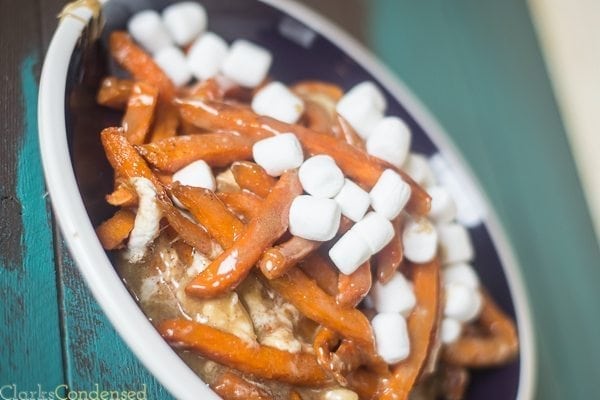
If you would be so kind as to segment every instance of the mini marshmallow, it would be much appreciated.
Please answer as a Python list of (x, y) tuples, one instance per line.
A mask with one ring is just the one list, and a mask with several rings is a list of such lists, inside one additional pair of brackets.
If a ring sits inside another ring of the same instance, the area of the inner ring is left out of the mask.
[(163, 23), (170, 34), (174, 42), (179, 46), (185, 46), (189, 44), (205, 30), (207, 25), (207, 14), (205, 8), (201, 5), (195, 2), (187, 1), (189, 2), (181, 2), (173, 4), (165, 8), (162, 13)]
[(456, 283), (464, 285), (472, 289), (477, 289), (479, 286), (479, 278), (471, 265), (464, 263), (458, 263), (446, 266), (442, 271), (442, 284), (449, 284)]
[(390, 169), (386, 169), (381, 175), (370, 193), (371, 204), (373, 209), (390, 220), (396, 218), (409, 200), (411, 193), (411, 188), (397, 173)]
[(346, 275), (350, 275), (361, 265), (370, 258), (371, 254), (368, 244), (364, 239), (353, 230), (349, 230), (341, 237), (329, 251), (329, 256), (340, 272)]
[(323, 398), (325, 400), (359, 400), (358, 394), (348, 389), (340, 388), (335, 388), (337, 389), (328, 390), (325, 394)]
[(204, 188), (214, 191), (216, 186), (216, 182), (210, 166), (204, 160), (199, 160), (191, 163), (173, 174), (172, 179), (173, 183), (177, 181), (181, 184), (188, 186)]
[(421, 154), (412, 153), (408, 155), (402, 168), (415, 182), (422, 186), (426, 187), (435, 185), (436, 181), (435, 176), (429, 164), (427, 159)]
[(456, 319), (461, 322), (469, 322), (479, 315), (482, 307), (482, 299), (479, 291), (457, 283), (452, 283), (450, 284), (444, 285), (445, 293), (445, 297), (444, 316)]
[(399, 313), (380, 313), (375, 316), (371, 322), (376, 343), (377, 352), (387, 364), (395, 364), (407, 358), (410, 353), (410, 343), (406, 321)]
[(473, 246), (468, 232), (462, 225), (455, 223), (443, 224), (438, 226), (438, 230), (440, 245), (441, 261), (445, 264), (464, 262), (469, 262), (473, 260), (474, 254)]
[(371, 294), (375, 309), (379, 312), (393, 312), (408, 316), (416, 304), (416, 298), (413, 292), (411, 285), (406, 279), (402, 273), (396, 272), (388, 282), (383, 284), (378, 281), (375, 282)]
[(224, 61), (221, 69), (224, 75), (240, 85), (247, 87), (257, 87), (266, 77), (272, 61), (272, 54), (267, 50), (255, 44), (245, 40), (235, 40), (231, 46), (228, 54)]
[(299, 169), (299, 179), (305, 192), (317, 197), (328, 198), (332, 198), (338, 194), (344, 185), (345, 179), (343, 173), (336, 164), (333, 158), (327, 155), (317, 155), (306, 160)]
[(460, 338), (462, 331), (462, 324), (458, 320), (451, 318), (444, 318), (441, 323), (440, 332), (440, 336), (442, 344), (450, 344), (456, 341)]
[(408, 154), (411, 141), (411, 134), (410, 129), (404, 121), (396, 117), (386, 117), (381, 120), (373, 129), (367, 140), (366, 145), (367, 152), (372, 155), (390, 163), (398, 168), (402, 166)]
[(440, 186), (432, 186), (427, 189), (428, 194), (431, 196), (431, 208), (428, 216), (437, 223), (447, 223), (453, 221), (456, 216), (456, 205), (449, 192), (444, 188)]
[(301, 146), (295, 135), (291, 133), (285, 133), (258, 141), (253, 146), (253, 157), (256, 163), (263, 167), (268, 174), (272, 176), (280, 176), (284, 171), (300, 167), (304, 159)]
[(135, 189), (139, 199), (138, 208), (135, 219), (133, 228), (130, 234), (127, 249), (126, 255), (130, 263), (137, 263), (143, 260), (146, 253), (148, 245), (158, 236), (160, 229), (161, 211), (157, 201), (157, 195), (155, 187), (148, 179), (140, 177), (131, 178), (131, 183)]
[(337, 232), (339, 227), (341, 214), (340, 207), (334, 200), (314, 197), (315, 196), (301, 195), (295, 198), (291, 205), (289, 213), (289, 231), (294, 235), (305, 239), (319, 241), (326, 241), (332, 239)]
[(370, 205), (370, 198), (368, 192), (365, 191), (354, 182), (346, 178), (343, 186), (335, 198), (335, 200), (340, 205), (342, 214), (354, 222), (358, 222), (365, 214)]
[(336, 107), (337, 111), (356, 131), (363, 139), (367, 139), (375, 127), (383, 117), (386, 106), (386, 101), (384, 96), (375, 84), (367, 81), (359, 84), (352, 88), (341, 98)]
[(253, 98), (251, 105), (254, 112), (260, 115), (264, 115), (291, 124), (296, 123), (304, 111), (304, 103), (302, 99), (297, 96), (284, 85), (280, 82), (271, 82), (259, 90)]
[(410, 261), (417, 263), (425, 263), (430, 261), (436, 256), (438, 247), (438, 234), (435, 228), (430, 221), (425, 218), (415, 220), (411, 218), (407, 220), (402, 234), (402, 238), (404, 253), (404, 257)]
[(188, 67), (184, 53), (178, 47), (166, 47), (157, 52), (154, 56), (154, 60), (159, 67), (160, 67), (176, 86), (182, 86), (189, 82), (192, 77)]
[(128, 22), (128, 30), (133, 39), (139, 43), (143, 47), (151, 53), (155, 53), (166, 47), (172, 46), (172, 42), (167, 30), (164, 25), (158, 13), (153, 10), (146, 10), (135, 14)]
[(380, 214), (372, 211), (368, 213), (365, 217), (354, 225), (351, 229), (361, 236), (365, 240), (369, 247), (373, 255), (385, 247), (392, 239), (395, 233), (392, 223)]
[(187, 61), (188, 67), (194, 77), (200, 80), (204, 80), (213, 77), (217, 75), (228, 52), (228, 44), (219, 36), (211, 32), (206, 32), (194, 42), (187, 54)]

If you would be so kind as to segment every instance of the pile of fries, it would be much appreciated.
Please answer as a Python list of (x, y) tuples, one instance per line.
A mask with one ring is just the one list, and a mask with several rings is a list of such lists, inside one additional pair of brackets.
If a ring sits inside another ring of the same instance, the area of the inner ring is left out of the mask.
[[(139, 198), (131, 180), (144, 177), (153, 186), (162, 218), (160, 235), (166, 235), (184, 260), (199, 252), (210, 261), (206, 267), (185, 285), (185, 295), (195, 299), (216, 299), (236, 291), (246, 280), (256, 280), (265, 290), (292, 305), (306, 323), (295, 334), (311, 344), (293, 352), (249, 340), (190, 318), (152, 320), (167, 342), (227, 367), (207, 382), (224, 399), (279, 398), (281, 393), (293, 399), (321, 398), (328, 391), (337, 390), (349, 399), (405, 399), (427, 387), (429, 396), (462, 399), (468, 382), (467, 368), (492, 367), (510, 362), (518, 353), (518, 341), (514, 324), (485, 293), (482, 314), (455, 343), (442, 346), (438, 335), (444, 299), (439, 260), (417, 265), (403, 259), (400, 218), (395, 223), (395, 239), (351, 275), (339, 274), (325, 254), (329, 244), (291, 236), (288, 231), (288, 213), (292, 200), (302, 192), (296, 169), (274, 179), (252, 160), (252, 146), (256, 141), (288, 131), (296, 135), (307, 155), (325, 154), (333, 157), (345, 175), (369, 191), (384, 170), (392, 168), (410, 184), (412, 193), (405, 211), (415, 218), (426, 216), (430, 208), (430, 196), (404, 172), (366, 153), (363, 141), (331, 106), (344, 94), (341, 88), (329, 83), (312, 81), (300, 82), (290, 88), (305, 101), (305, 111), (299, 124), (289, 124), (255, 114), (248, 105), (254, 92), (217, 77), (177, 89), (149, 55), (138, 47), (125, 32), (112, 32), (109, 51), (117, 63), (131, 75), (131, 79), (104, 78), (96, 98), (101, 105), (124, 111), (121, 126), (104, 128), (100, 136), (109, 162), (114, 170), (114, 190), (105, 199), (119, 210), (96, 229), (103, 248), (122, 252), (135, 225)], [(407, 320), (411, 349), (408, 359), (388, 366), (377, 353), (370, 320), (374, 312), (364, 300), (375, 278), (384, 283), (399, 269), (412, 281), (417, 302)], [(199, 159), (223, 175), (233, 176), (234, 183), (219, 183), (215, 191), (173, 183), (171, 174)], [(338, 234), (343, 234), (353, 223), (343, 218)], [(282, 392), (272, 391), (275, 384), (286, 389)]]

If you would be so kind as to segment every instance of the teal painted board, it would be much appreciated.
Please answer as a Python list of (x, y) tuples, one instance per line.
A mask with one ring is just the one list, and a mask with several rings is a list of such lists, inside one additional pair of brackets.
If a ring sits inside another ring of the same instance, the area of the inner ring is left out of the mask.
[[(3, 132), (3, 142), (12, 141), (16, 148), (16, 165), (12, 165), (14, 175), (2, 177), (3, 192), (8, 191), (7, 185), (13, 183), (15, 196), (10, 198), (18, 208), (3, 221), (13, 225), (2, 227), (5, 233), (16, 232), (13, 236), (3, 235), (0, 270), (0, 385), (4, 391), (0, 393), (18, 393), (22, 391), (53, 391), (63, 380), (58, 313), (52, 238), (52, 225), (47, 203), (40, 158), (38, 151), (36, 107), (37, 92), (36, 75), (39, 50), (33, 44), (23, 59), (9, 59), (16, 54), (8, 54), (9, 61), (14, 61), (15, 72), (3, 78), (17, 83), (20, 95), (10, 104), (4, 103), (5, 107), (14, 109), (2, 110), (6, 117), (15, 117), (20, 120), (11, 130)], [(17, 258), (8, 257), (16, 248), (19, 253)], [(2, 158), (2, 164), (13, 158), (7, 156)], [(3, 143), (2, 154), (7, 152), (6, 143)], [(14, 385), (12, 389), (7, 389), (5, 385)]]
[(600, 254), (566, 137), (526, 5), (520, 0), (486, 1), (469, 0), (443, 1), (378, 0), (374, 2), (371, 17), (371, 40), (376, 52), (408, 85), (442, 123), (477, 174), (501, 219), (520, 261), (530, 295), (539, 348), (538, 399), (598, 398), (597, 377), (600, 370), (600, 347), (595, 343), (600, 334), (600, 292), (597, 288), (600, 277)]
[(59, 276), (61, 284), (61, 303), (66, 379), (70, 387), (79, 390), (95, 390), (97, 384), (100, 390), (133, 391), (145, 391), (148, 399), (168, 399), (172, 398), (148, 371), (141, 364), (118, 335), (92, 296), (67, 250), (63, 242), (59, 239)]

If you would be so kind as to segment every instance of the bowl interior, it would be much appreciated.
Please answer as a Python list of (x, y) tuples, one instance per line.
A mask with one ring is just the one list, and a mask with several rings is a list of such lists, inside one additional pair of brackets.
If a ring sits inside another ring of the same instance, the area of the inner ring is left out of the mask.
[[(106, 51), (107, 34), (114, 29), (125, 29), (127, 20), (134, 12), (147, 8), (161, 9), (171, 2), (163, 0), (112, 0), (104, 6), (105, 27), (101, 39), (91, 43), (81, 40), (71, 57), (65, 102), (67, 129), (71, 157), (79, 188), (91, 221), (94, 227), (113, 212), (105, 203), (104, 196), (112, 190), (112, 171), (104, 156), (98, 134), (102, 128), (120, 124), (120, 113), (95, 105), (95, 95), (100, 79), (108, 74), (125, 75), (109, 58)], [(278, 80), (288, 83), (306, 79), (315, 79), (333, 82), (347, 89), (364, 80), (379, 80), (324, 36), (272, 6), (257, 1), (239, 0), (203, 0), (209, 15), (209, 28), (229, 41), (239, 38), (251, 40), (272, 51), (274, 59), (270, 74)], [(475, 266), (483, 283), (502, 308), (515, 319), (515, 308), (500, 258), (485, 222), (469, 229), (476, 251)], [(520, 363), (518, 359), (504, 367), (474, 372), (466, 399), (507, 399), (516, 397), (519, 384)], [(391, 92), (386, 89), (388, 104), (387, 114), (399, 116), (409, 124), (413, 133), (412, 151), (431, 156), (440, 152), (423, 128)]]

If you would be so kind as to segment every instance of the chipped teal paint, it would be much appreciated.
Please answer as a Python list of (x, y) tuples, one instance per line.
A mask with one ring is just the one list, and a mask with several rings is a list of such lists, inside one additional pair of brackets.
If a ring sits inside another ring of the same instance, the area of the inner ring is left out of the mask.
[(15, 383), (21, 389), (37, 390), (37, 384), (50, 390), (63, 382), (61, 347), (58, 319), (58, 307), (52, 231), (46, 200), (45, 188), (38, 146), (37, 125), (37, 87), (34, 69), (38, 59), (33, 55), (29, 55), (23, 61), (20, 67), (24, 125), (24, 132), (7, 132), (3, 134), (22, 134), (23, 139), (18, 157), (17, 180), (17, 193), (20, 204), (23, 230), (21, 245), (23, 267), (11, 270), (0, 268), (2, 274), (1, 287), (0, 315), (4, 323), (0, 329), (0, 352), (3, 361), (0, 367), (0, 384)]

